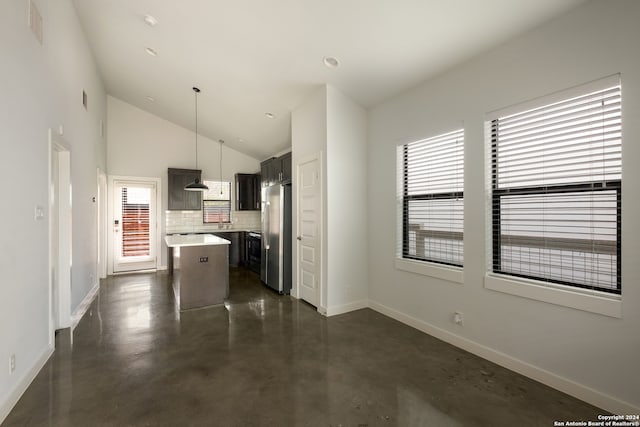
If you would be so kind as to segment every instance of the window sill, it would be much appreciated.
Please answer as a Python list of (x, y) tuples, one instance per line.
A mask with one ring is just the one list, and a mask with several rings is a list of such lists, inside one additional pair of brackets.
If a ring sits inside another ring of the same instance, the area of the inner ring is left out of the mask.
[(523, 279), (518, 279), (500, 275), (487, 274), (484, 279), (484, 287), (488, 289), (530, 299), (598, 314), (616, 318), (622, 318), (622, 302), (620, 296), (607, 294), (595, 291), (577, 291), (562, 288), (546, 283)]
[(396, 257), (395, 264), (396, 269), (441, 279), (460, 284), (464, 283), (464, 273), (462, 268), (454, 267), (450, 267), (424, 261), (409, 260)]

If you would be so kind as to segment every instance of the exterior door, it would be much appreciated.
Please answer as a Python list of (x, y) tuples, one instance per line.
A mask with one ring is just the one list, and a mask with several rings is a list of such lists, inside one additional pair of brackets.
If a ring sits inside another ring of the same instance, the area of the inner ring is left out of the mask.
[(297, 171), (298, 198), (297, 203), (298, 210), (297, 215), (298, 246), (297, 255), (297, 281), (300, 298), (317, 307), (321, 305), (321, 256), (322, 252), (321, 243), (321, 193), (319, 159), (315, 157), (298, 164)]
[(114, 186), (113, 239), (114, 243), (113, 266), (113, 273), (152, 269), (156, 268), (156, 208), (156, 185), (152, 182), (115, 181)]

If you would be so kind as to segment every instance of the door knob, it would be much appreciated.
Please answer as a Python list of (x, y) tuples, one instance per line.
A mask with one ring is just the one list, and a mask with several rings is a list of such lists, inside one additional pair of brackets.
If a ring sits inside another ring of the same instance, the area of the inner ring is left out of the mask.
[(302, 237), (301, 236), (297, 236), (297, 240), (300, 241), (302, 240)]

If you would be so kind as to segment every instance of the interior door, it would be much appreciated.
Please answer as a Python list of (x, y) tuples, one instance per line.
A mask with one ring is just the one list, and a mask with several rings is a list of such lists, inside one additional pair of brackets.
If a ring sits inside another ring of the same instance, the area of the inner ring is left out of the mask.
[(319, 174), (319, 161), (317, 157), (304, 162), (298, 163), (298, 197), (297, 204), (298, 208), (297, 219), (298, 240), (297, 261), (297, 280), (300, 298), (319, 308), (321, 300), (320, 292), (321, 276), (321, 238), (320, 234), (321, 218), (321, 190)]
[(114, 237), (113, 272), (123, 272), (152, 269), (156, 269), (156, 241), (157, 237), (155, 212), (157, 192), (155, 183), (148, 182), (114, 181), (114, 198), (113, 229)]

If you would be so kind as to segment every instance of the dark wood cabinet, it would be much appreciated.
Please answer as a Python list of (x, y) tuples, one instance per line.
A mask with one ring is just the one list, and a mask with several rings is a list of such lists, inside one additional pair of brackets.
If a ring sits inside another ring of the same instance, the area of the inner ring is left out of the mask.
[(292, 176), (292, 156), (290, 151), (289, 153), (285, 154), (279, 158), (280, 162), (280, 171), (281, 173), (280, 178), (280, 182), (287, 183), (291, 182)]
[(267, 186), (275, 184), (287, 183), (291, 182), (292, 174), (292, 160), (291, 153), (287, 153), (279, 157), (266, 160), (261, 163), (262, 186)]
[(220, 231), (211, 233), (226, 240), (230, 241), (228, 254), (229, 260), (229, 266), (236, 267), (244, 266), (246, 262), (245, 257), (245, 231)]
[(198, 210), (202, 209), (202, 193), (198, 191), (197, 192), (184, 190), (184, 187), (196, 179), (201, 179), (201, 170), (170, 168), (168, 170), (168, 210)]
[(242, 211), (249, 210), (260, 210), (260, 203), (261, 193), (260, 195), (261, 179), (260, 174), (249, 174), (239, 173), (235, 175), (236, 191), (235, 197), (236, 201), (236, 210)]
[(275, 183), (278, 172), (276, 166), (277, 158), (273, 158), (266, 160), (261, 163), (261, 186), (267, 186), (271, 185)]

